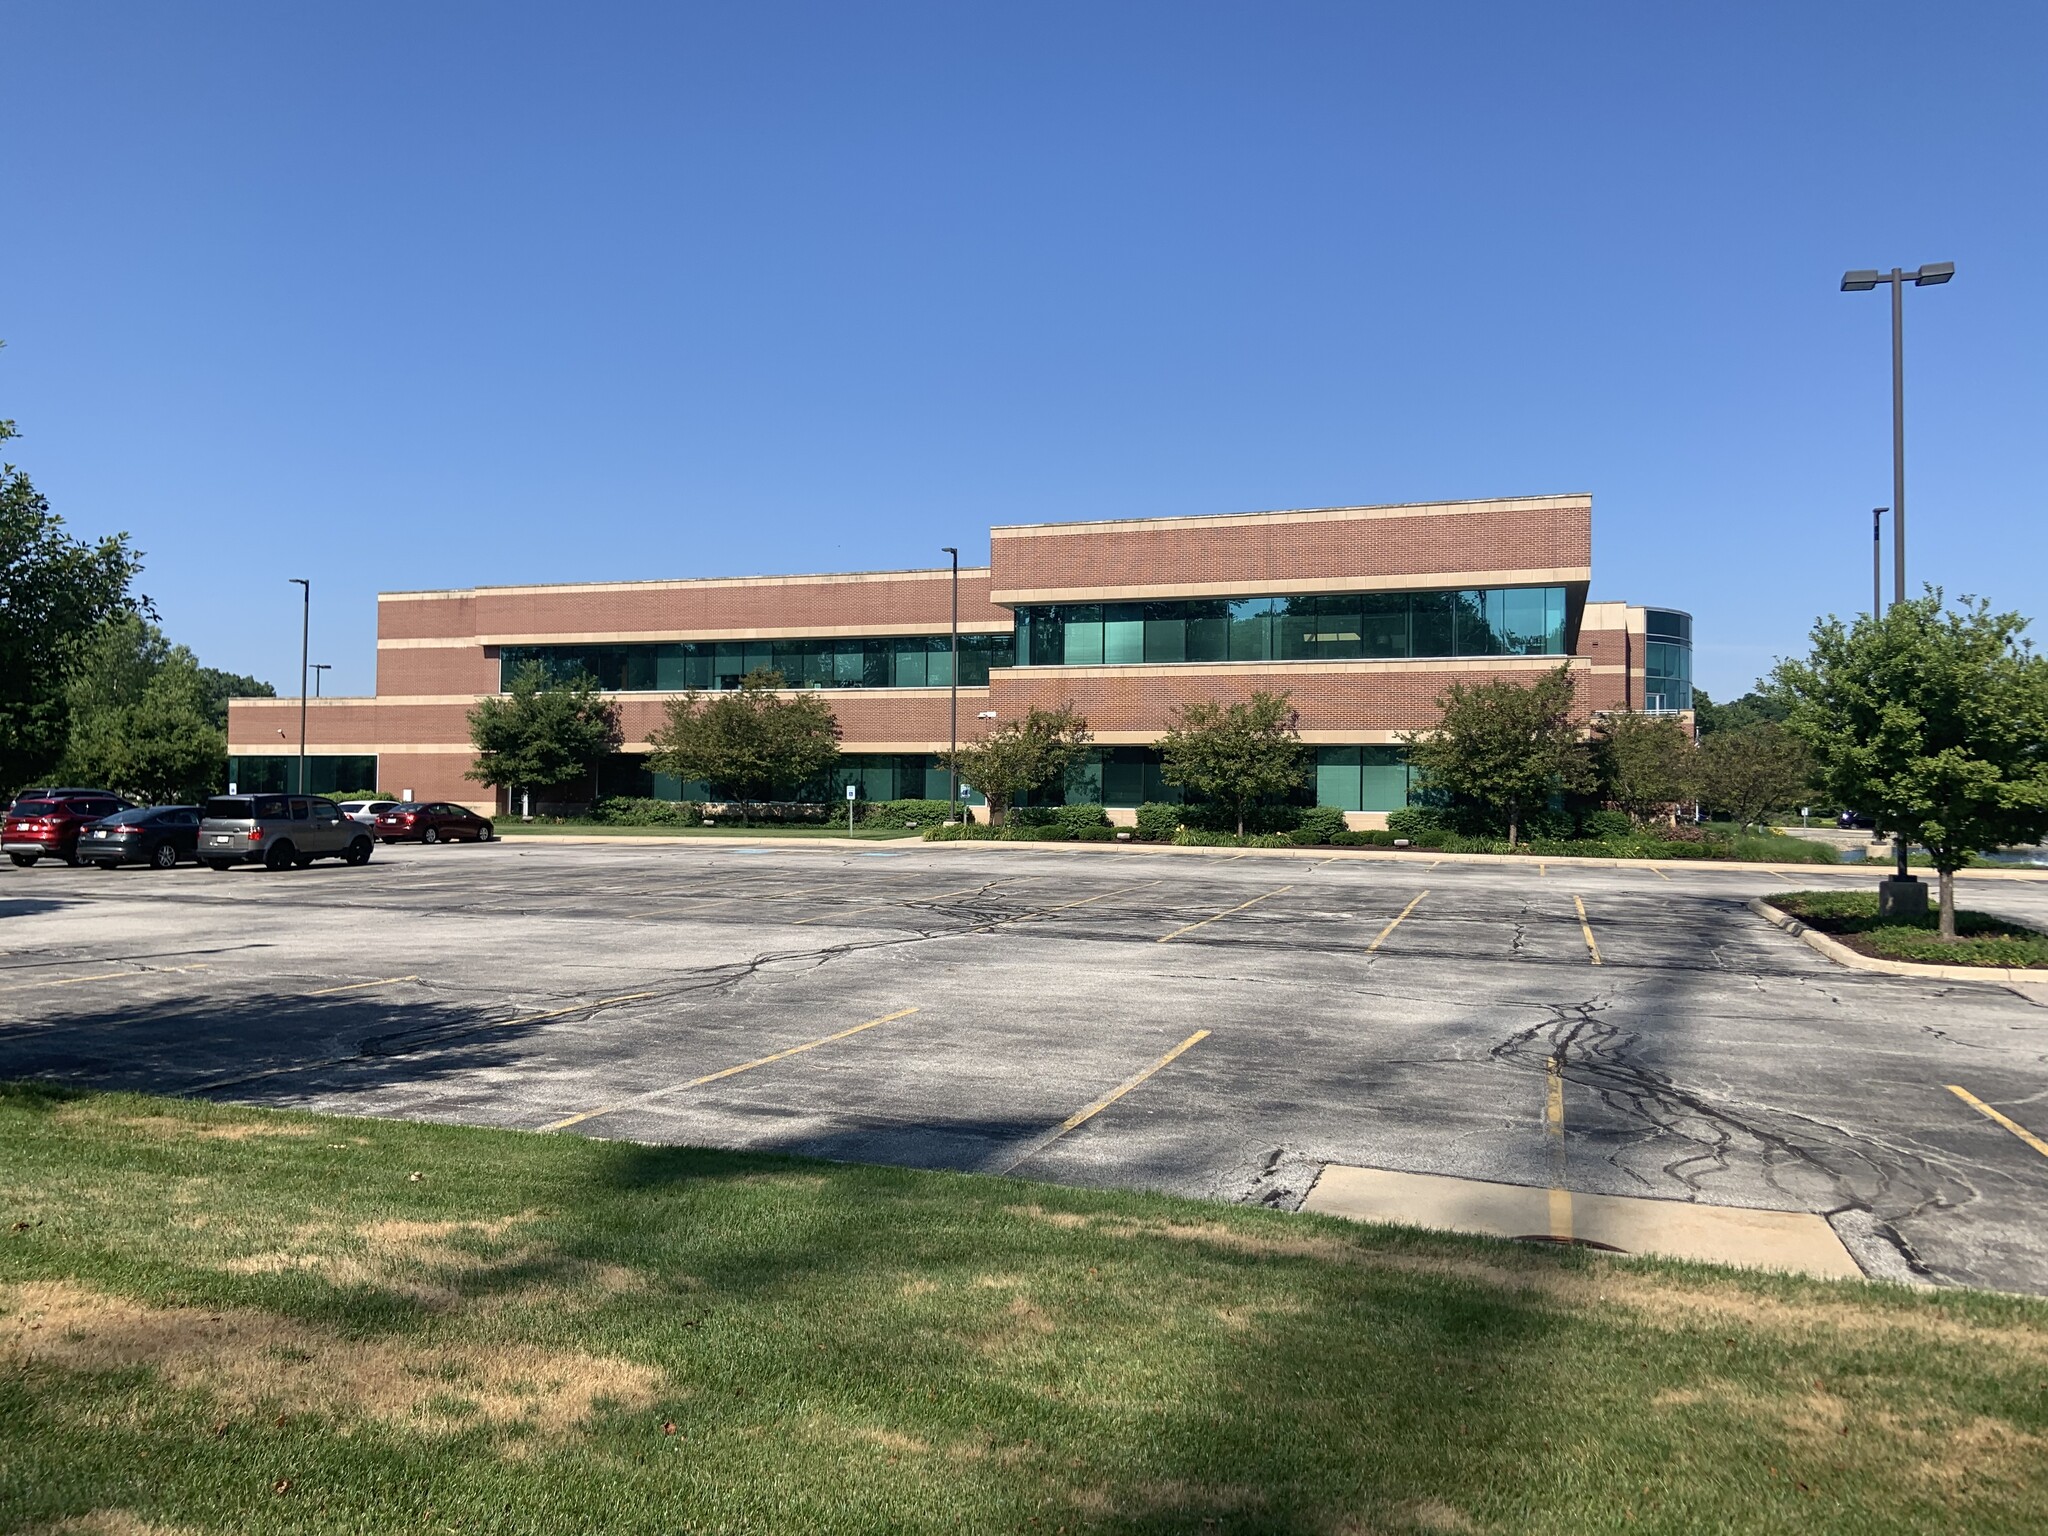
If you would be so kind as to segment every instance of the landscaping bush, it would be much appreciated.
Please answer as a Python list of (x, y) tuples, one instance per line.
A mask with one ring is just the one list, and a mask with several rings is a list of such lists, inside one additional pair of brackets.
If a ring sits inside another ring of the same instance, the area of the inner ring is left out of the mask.
[(320, 796), (338, 803), (349, 801), (370, 801), (383, 800), (399, 802), (402, 798), (394, 793), (378, 790), (352, 789), (319, 792)]
[[(1246, 834), (1250, 836), (1293, 832), (1299, 825), (1305, 808), (1287, 804), (1265, 804), (1248, 807), (1245, 818)], [(1202, 831), (1236, 834), (1235, 813), (1228, 807), (1202, 802), (1191, 802), (1179, 807), (1181, 824), (1185, 827)]]
[(1138, 840), (1149, 842), (1171, 842), (1182, 823), (1182, 807), (1177, 804), (1162, 802), (1147, 802), (1137, 809), (1136, 836)]
[[(937, 799), (911, 798), (885, 801), (859, 801), (854, 822), (855, 828), (877, 830), (922, 827), (944, 822), (952, 811), (948, 801)], [(842, 800), (837, 806), (831, 819), (834, 825), (847, 825), (846, 803)]]
[(1610, 810), (1595, 810), (1587, 813), (1581, 818), (1579, 831), (1581, 836), (1588, 839), (1624, 838), (1632, 835), (1635, 831), (1634, 823), (1626, 813)]
[(601, 824), (651, 826), (700, 826), (703, 821), (703, 804), (695, 801), (673, 802), (659, 799), (626, 797), (606, 797), (594, 806), (589, 819)]
[(1330, 843), (1336, 834), (1346, 830), (1343, 811), (1337, 807), (1318, 805), (1302, 811), (1299, 821), (1290, 835), (1290, 840), (1298, 846), (1310, 846)]
[(1768, 897), (1766, 901), (1818, 930), (1838, 937), (1851, 947), (1872, 956), (1918, 963), (2048, 969), (2048, 934), (1981, 913), (1959, 910), (1954, 914), (1958, 940), (1946, 942), (1938, 934), (1938, 912), (1932, 911), (1918, 918), (1878, 918), (1876, 892), (1866, 891), (1794, 891)]
[(1389, 813), (1387, 830), (1395, 836), (1413, 838), (1425, 834), (1451, 830), (1448, 812), (1443, 808), (1435, 806), (1409, 806)]

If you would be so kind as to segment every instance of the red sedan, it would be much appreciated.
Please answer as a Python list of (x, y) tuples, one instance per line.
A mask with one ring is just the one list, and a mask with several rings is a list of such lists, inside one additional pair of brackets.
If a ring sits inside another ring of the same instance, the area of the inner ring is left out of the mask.
[(487, 842), (496, 838), (493, 822), (458, 805), (435, 802), (396, 805), (376, 817), (373, 831), (383, 842), (416, 841), (427, 843), (464, 840)]

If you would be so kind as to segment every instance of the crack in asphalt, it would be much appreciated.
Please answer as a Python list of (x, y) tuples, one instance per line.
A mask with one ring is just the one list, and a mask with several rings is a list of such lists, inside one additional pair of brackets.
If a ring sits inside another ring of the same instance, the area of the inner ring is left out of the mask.
[(1784, 1107), (1758, 1106), (1738, 1111), (1634, 1059), (1643, 1036), (1600, 1017), (1608, 1004), (1592, 1001), (1547, 1005), (1550, 1018), (1508, 1036), (1488, 1052), (1490, 1060), (1532, 1074), (1546, 1073), (1553, 1057), (1564, 1080), (1593, 1093), (1604, 1108), (1637, 1128), (1633, 1136), (1608, 1134), (1604, 1162), (1643, 1185), (1649, 1183), (1619, 1160), (1623, 1151), (1673, 1137), (1682, 1149), (1660, 1165), (1662, 1174), (1698, 1199), (1708, 1178), (1732, 1170), (1731, 1156), (1740, 1141), (1754, 1145), (1766, 1183), (1803, 1209), (1809, 1201), (1784, 1186), (1780, 1170), (1797, 1168), (1818, 1177), (1833, 1193), (1837, 1208), (1865, 1211), (1888, 1223), (1909, 1220), (1931, 1209), (1955, 1210), (1979, 1200), (1981, 1191), (1950, 1162), (1913, 1144), (1881, 1139)]

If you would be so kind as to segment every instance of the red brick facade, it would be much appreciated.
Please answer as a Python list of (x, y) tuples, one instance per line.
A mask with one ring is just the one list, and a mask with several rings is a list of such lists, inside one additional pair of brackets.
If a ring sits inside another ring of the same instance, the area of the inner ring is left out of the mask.
[[(1581, 495), (1495, 501), (995, 528), (990, 568), (960, 571), (960, 620), (963, 631), (1007, 632), (1017, 604), (1509, 585), (1563, 585), (1583, 618), (1569, 662), (1585, 711), (1639, 707), (1643, 693), (1642, 609), (1584, 601), (1591, 565), (1591, 501)], [(376, 697), (315, 700), (307, 713), (312, 754), (378, 753), (380, 787), (487, 807), (491, 793), (462, 776), (471, 762), (466, 715), (477, 699), (498, 689), (500, 645), (942, 634), (949, 628), (950, 572), (939, 570), (848, 575), (516, 587), (387, 594), (379, 599)], [(960, 735), (971, 740), (986, 709), (1008, 719), (1032, 704), (1076, 703), (1105, 744), (1155, 740), (1179, 705), (1196, 700), (1236, 701), (1256, 689), (1289, 692), (1310, 742), (1383, 741), (1434, 722), (1435, 700), (1451, 680), (1533, 676), (1558, 659), (1490, 657), (1466, 660), (1251, 662), (997, 669), (988, 687), (960, 690)], [(834, 689), (828, 694), (848, 753), (929, 752), (946, 745), (948, 694), (944, 688)], [(230, 709), (230, 752), (240, 756), (297, 752), (298, 701), (235, 700)], [(627, 751), (642, 751), (669, 694), (618, 694)]]

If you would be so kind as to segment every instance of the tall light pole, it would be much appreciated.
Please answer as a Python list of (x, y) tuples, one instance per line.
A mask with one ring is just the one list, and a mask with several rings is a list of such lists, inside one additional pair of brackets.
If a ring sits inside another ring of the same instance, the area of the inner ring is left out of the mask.
[(321, 697), (322, 680), (321, 674), (331, 669), (331, 664), (310, 664), (313, 677), (314, 697)]
[(1883, 515), (1890, 509), (1883, 507), (1873, 508), (1873, 602), (1872, 615), (1873, 619), (1881, 618), (1883, 611), (1881, 593), (1881, 531)]
[(1944, 285), (1952, 279), (1955, 270), (1953, 262), (1926, 264), (1911, 273), (1895, 267), (1888, 274), (1869, 269), (1845, 272), (1840, 286), (1843, 292), (1871, 291), (1880, 283), (1890, 284), (1892, 297), (1893, 465), (1894, 491), (1894, 602), (1906, 601), (1905, 475), (1904, 466), (1903, 305), (1903, 288), (1909, 281), (1916, 286)]
[[(1894, 604), (1906, 601), (1906, 537), (1904, 441), (1903, 328), (1903, 288), (1909, 280), (1917, 287), (1947, 284), (1956, 272), (1952, 261), (1922, 265), (1911, 273), (1895, 266), (1888, 274), (1873, 270), (1853, 270), (1845, 273), (1840, 284), (1843, 292), (1872, 291), (1880, 282), (1891, 285), (1894, 501), (1892, 505), (1894, 554)], [(1897, 889), (1903, 891), (1917, 884), (1908, 870), (1907, 841), (1895, 828)], [(1924, 894), (1918, 896), (1919, 909), (1924, 911)], [(1880, 907), (1885, 906), (1884, 891), (1880, 891)]]
[(949, 822), (959, 821), (959, 778), (957, 760), (957, 731), (959, 672), (959, 645), (958, 548), (948, 546), (941, 549), (951, 557), (951, 684), (949, 706)]
[(301, 585), (303, 592), (302, 625), (302, 671), (300, 697), (300, 725), (296, 788), (295, 792), (301, 795), (307, 793), (306, 761), (307, 757), (307, 682), (309, 667), (310, 579), (288, 578), (291, 583)]

